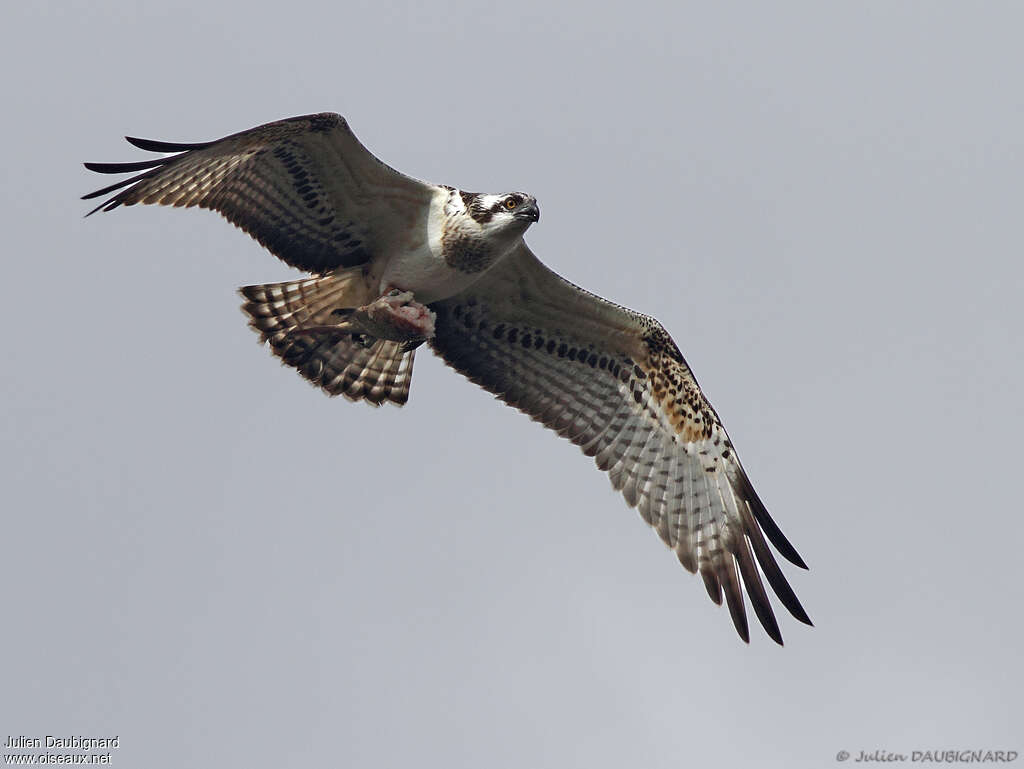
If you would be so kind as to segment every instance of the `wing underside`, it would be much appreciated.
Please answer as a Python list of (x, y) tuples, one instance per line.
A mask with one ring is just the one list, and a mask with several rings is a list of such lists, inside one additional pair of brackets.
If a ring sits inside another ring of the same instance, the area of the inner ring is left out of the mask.
[(128, 137), (128, 142), (145, 151), (173, 154), (150, 160), (125, 163), (85, 163), (88, 169), (105, 174), (131, 173), (135, 175), (89, 194), (84, 199), (105, 198), (89, 214), (137, 203), (206, 208), (218, 211), (291, 266), (317, 273), (366, 263), (398, 233), (423, 221), (435, 187), (405, 176), (381, 162), (359, 142), (340, 115), (324, 113), (274, 122), (211, 142), (175, 143)]
[(806, 568), (756, 495), (715, 412), (707, 402), (674, 343), (657, 322), (585, 292), (546, 269), (525, 247), (459, 296), (431, 305), (438, 317), (432, 346), (447, 362), (470, 379), (574, 443), (594, 460), (690, 572), (700, 571), (711, 599), (720, 604), (724, 596), (739, 636), (749, 638), (743, 595), (744, 589), (765, 631), (781, 645), (782, 639), (761, 574), (787, 609), (801, 622), (811, 623), (779, 567), (764, 536), (791, 562)]

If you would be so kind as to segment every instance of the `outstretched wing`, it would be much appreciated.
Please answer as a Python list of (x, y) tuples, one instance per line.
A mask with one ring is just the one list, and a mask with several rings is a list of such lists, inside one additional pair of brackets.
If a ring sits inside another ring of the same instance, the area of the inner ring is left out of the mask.
[(82, 197), (89, 200), (121, 190), (88, 213), (139, 203), (215, 209), (291, 266), (318, 273), (367, 262), (393, 239), (419, 225), (422, 233), (434, 187), (401, 174), (380, 161), (361, 144), (339, 114), (323, 113), (273, 122), (211, 142), (189, 144), (171, 143), (126, 137), (131, 144), (148, 151), (173, 154), (152, 160), (129, 163), (85, 163), (88, 169), (104, 174), (143, 172)]
[(546, 267), (524, 246), (459, 295), (431, 305), (437, 314), (436, 333), (431, 345), (448, 363), (476, 383), (583, 448), (610, 477), (614, 486), (656, 531), (690, 572), (700, 571), (712, 600), (721, 605), (723, 591), (735, 626), (743, 641), (749, 641), (743, 587), (767, 633), (781, 645), (782, 638), (754, 559), (783, 604), (800, 622), (811, 623), (777, 564), (764, 536), (791, 562), (806, 569), (806, 565), (769, 516), (748, 479), (719, 418), (702, 393), (677, 346), (657, 321), (602, 299), (566, 281)]

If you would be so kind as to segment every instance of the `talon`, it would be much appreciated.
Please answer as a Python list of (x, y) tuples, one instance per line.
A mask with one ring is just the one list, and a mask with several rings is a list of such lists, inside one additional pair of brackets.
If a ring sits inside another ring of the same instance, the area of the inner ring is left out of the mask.
[(418, 337), (420, 338), (411, 339), (402, 343), (400, 348), (403, 353), (409, 352), (417, 348), (427, 341), (426, 337)]

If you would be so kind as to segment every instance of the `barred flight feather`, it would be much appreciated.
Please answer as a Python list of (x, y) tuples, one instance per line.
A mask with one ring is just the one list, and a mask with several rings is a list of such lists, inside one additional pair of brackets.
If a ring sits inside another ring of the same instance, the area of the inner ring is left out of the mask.
[(338, 335), (321, 330), (339, 321), (333, 314), (336, 308), (358, 306), (366, 300), (370, 290), (362, 270), (356, 269), (328, 276), (281, 283), (243, 287), (240, 292), (247, 299), (242, 309), (250, 318), (250, 324), (285, 364), (294, 367), (304, 378), (332, 395), (342, 395), (351, 400), (361, 400), (376, 406), (388, 401), (400, 405), (407, 402), (411, 381), (415, 350), (406, 352), (398, 341), (376, 340), (366, 345), (352, 335)]
[(698, 570), (713, 601), (726, 604), (739, 636), (750, 639), (743, 596), (744, 590), (768, 635), (781, 644), (781, 633), (755, 563), (759, 564), (783, 605), (799, 620), (811, 624), (763, 541), (761, 523), (781, 552), (802, 567), (799, 557), (774, 525), (754, 495), (726, 433), (671, 339), (656, 321), (593, 296), (553, 274), (524, 247), (460, 295), (430, 306), (437, 314), (436, 334), (430, 344), (450, 365), (498, 397), (580, 446), (610, 478), (612, 483), (692, 573)]
[(83, 196), (87, 200), (122, 190), (89, 212), (109, 211), (122, 205), (153, 204), (187, 207), (197, 206), (217, 211), (288, 264), (315, 273), (368, 263), (387, 237), (390, 228), (372, 226), (384, 213), (393, 215), (413, 202), (427, 209), (432, 188), (387, 167), (363, 147), (339, 115), (325, 113), (278, 121), (209, 142), (187, 144), (128, 138), (131, 143), (144, 150), (179, 153), (155, 160), (129, 163), (85, 163), (88, 169), (107, 174), (151, 170)]

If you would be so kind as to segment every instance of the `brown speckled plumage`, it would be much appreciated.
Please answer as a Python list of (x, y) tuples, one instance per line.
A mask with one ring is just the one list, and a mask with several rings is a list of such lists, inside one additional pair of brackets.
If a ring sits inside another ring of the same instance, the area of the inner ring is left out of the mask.
[(486, 242), (453, 228), (447, 228), (441, 239), (444, 259), (448, 265), (463, 272), (470, 273), (479, 273), (491, 265), (496, 256)]
[(286, 262), (317, 277), (241, 289), (250, 323), (277, 357), (324, 391), (373, 404), (407, 402), (416, 345), (425, 339), (455, 370), (581, 447), (690, 572), (699, 572), (713, 601), (726, 603), (739, 636), (749, 639), (744, 592), (770, 638), (783, 642), (762, 577), (797, 620), (811, 624), (777, 563), (768, 543), (793, 564), (805, 566), (757, 496), (715, 411), (707, 401), (677, 346), (658, 321), (599, 298), (561, 278), (540, 263), (521, 240), (541, 214), (536, 199), (524, 193), (479, 194), (413, 180), (385, 165), (362, 146), (340, 116), (327, 113), (278, 121), (211, 142), (188, 144), (128, 139), (142, 150), (175, 154), (142, 162), (85, 164), (95, 172), (136, 174), (84, 197), (109, 196), (92, 212), (143, 203), (215, 209)]

